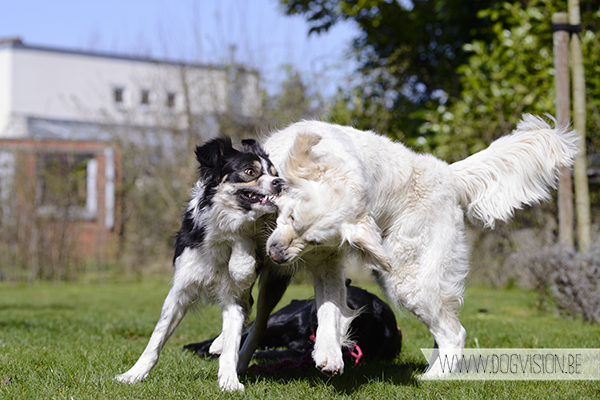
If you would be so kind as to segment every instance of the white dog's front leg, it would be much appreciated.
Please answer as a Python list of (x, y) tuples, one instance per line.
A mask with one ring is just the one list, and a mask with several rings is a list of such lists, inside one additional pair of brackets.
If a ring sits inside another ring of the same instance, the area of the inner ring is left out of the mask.
[(352, 314), (346, 303), (346, 288), (342, 271), (327, 271), (329, 272), (315, 274), (315, 298), (317, 309), (317, 320), (318, 324), (313, 355), (317, 368), (327, 375), (333, 376), (343, 374), (344, 364), (342, 356), (342, 346), (341, 339), (345, 336), (346, 332), (342, 330), (347, 328)]
[(227, 391), (244, 390), (244, 386), (239, 381), (237, 373), (238, 353), (240, 346), (242, 330), (245, 319), (245, 313), (243, 307), (238, 304), (230, 304), (224, 306), (222, 316), (223, 316), (222, 339), (222, 351), (219, 360), (218, 382), (222, 390)]
[(143, 353), (133, 367), (123, 374), (116, 376), (115, 379), (121, 382), (128, 383), (132, 383), (144, 380), (148, 375), (157, 362), (161, 351), (165, 343), (179, 324), (186, 313), (187, 309), (194, 299), (187, 291), (174, 285), (165, 299), (159, 320)]

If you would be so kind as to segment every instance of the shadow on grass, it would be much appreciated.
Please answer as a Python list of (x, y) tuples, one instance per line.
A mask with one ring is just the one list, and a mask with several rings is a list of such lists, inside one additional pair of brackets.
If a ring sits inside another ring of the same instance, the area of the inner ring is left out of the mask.
[(417, 376), (425, 371), (426, 363), (415, 362), (411, 360), (392, 362), (373, 361), (354, 367), (346, 365), (345, 371), (341, 376), (329, 377), (323, 374), (313, 367), (306, 370), (287, 370), (274, 373), (247, 373), (241, 377), (244, 383), (252, 384), (261, 381), (283, 384), (294, 381), (302, 381), (312, 384), (320, 384), (324, 383), (333, 387), (339, 394), (350, 395), (357, 391), (364, 385), (371, 385), (375, 383), (386, 383), (401, 386), (409, 386), (418, 387), (420, 383)]

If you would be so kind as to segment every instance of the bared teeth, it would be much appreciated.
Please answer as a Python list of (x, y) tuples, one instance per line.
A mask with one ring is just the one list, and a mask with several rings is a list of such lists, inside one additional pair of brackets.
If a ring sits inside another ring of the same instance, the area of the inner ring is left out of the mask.
[(266, 195), (268, 196), (263, 196), (261, 203), (273, 202), (275, 198), (275, 196), (273, 195)]
[(252, 192), (245, 192), (244, 195), (247, 199), (252, 201), (254, 202), (258, 202), (262, 204), (272, 203), (277, 198), (279, 198), (279, 196), (274, 194), (270, 195), (265, 195), (259, 194)]

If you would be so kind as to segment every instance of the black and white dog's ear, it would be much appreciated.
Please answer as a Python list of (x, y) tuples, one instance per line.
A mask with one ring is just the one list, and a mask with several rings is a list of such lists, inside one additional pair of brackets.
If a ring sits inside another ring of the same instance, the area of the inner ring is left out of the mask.
[(233, 150), (231, 139), (225, 136), (213, 139), (201, 146), (198, 146), (195, 151), (196, 158), (200, 165), (200, 167), (213, 168), (218, 166), (220, 161), (224, 156), (226, 154)]
[(228, 154), (234, 151), (230, 137), (223, 136), (218, 138), (217, 138), (210, 141), (201, 146), (196, 147), (195, 154), (196, 154), (196, 158), (200, 165), (199, 168), (200, 176), (205, 180), (209, 179), (210, 177), (214, 175), (215, 170), (220, 170), (223, 164), (224, 157)]
[(242, 147), (242, 151), (248, 153), (253, 153), (266, 158), (268, 157), (265, 151), (261, 145), (257, 140), (253, 139), (245, 139), (241, 141)]

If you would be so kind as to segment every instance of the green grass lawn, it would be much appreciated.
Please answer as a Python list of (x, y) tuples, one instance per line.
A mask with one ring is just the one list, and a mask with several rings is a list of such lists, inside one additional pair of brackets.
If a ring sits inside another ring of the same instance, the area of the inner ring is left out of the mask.
[[(346, 398), (367, 399), (436, 398), (540, 398), (600, 398), (600, 381), (452, 381), (418, 381), (417, 376), (424, 370), (426, 362), (419, 349), (432, 346), (433, 341), (426, 328), (409, 313), (397, 313), (403, 336), (403, 351), (394, 363), (372, 363), (357, 367), (348, 367), (341, 377), (329, 378), (313, 370), (287, 373), (275, 376), (241, 376), (247, 390), (243, 393), (221, 393), (217, 385), (218, 361), (201, 359), (181, 349), (182, 345), (212, 337), (220, 332), (220, 312), (212, 307), (203, 307), (187, 316), (166, 346), (159, 362), (146, 381), (131, 385), (122, 384), (111, 379), (132, 366), (144, 348), (159, 315), (161, 306), (169, 288), (168, 280), (155, 280), (133, 283), (92, 285), (43, 283), (31, 285), (0, 284), (0, 382), (11, 376), (11, 381), (0, 385), (0, 399), (203, 399), (224, 398), (323, 399)], [(600, 348), (600, 326), (585, 324), (578, 320), (568, 320), (536, 307), (536, 293), (517, 289), (505, 290), (470, 287), (460, 318), (468, 333), (467, 347), (498, 348)], [(281, 304), (287, 304), (291, 299), (311, 297), (312, 287), (296, 284), (289, 289)], [(377, 287), (367, 286), (369, 290), (379, 294)]]

